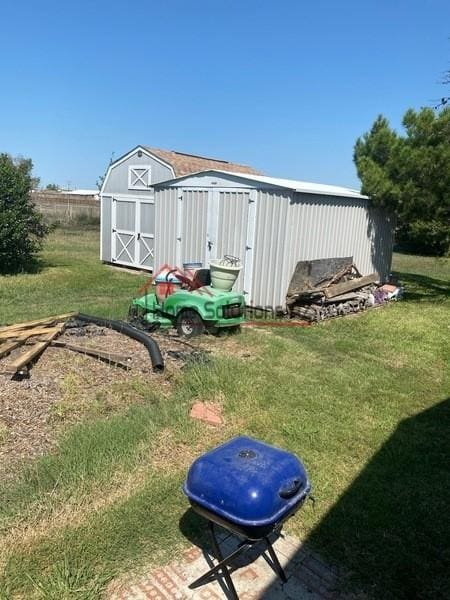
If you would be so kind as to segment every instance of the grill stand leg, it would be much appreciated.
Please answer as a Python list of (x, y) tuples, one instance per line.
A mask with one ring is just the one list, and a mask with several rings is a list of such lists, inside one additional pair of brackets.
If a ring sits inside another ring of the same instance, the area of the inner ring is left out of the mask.
[[(233, 600), (239, 600), (236, 590), (231, 578), (229, 567), (230, 563), (238, 556), (250, 548), (254, 543), (247, 540), (241, 543), (236, 550), (224, 558), (221, 551), (215, 534), (214, 523), (209, 521), (209, 525), (212, 541), (213, 550), (219, 562), (202, 576), (189, 585), (189, 589), (194, 589), (210, 581), (221, 572), (226, 582), (230, 595)], [(282, 581), (286, 583), (287, 579), (284, 571), (269, 539), (266, 536), (264, 539), (275, 571)]]
[(281, 565), (270, 540), (265, 536), (265, 541), (267, 545), (267, 548), (275, 570), (278, 575), (283, 582), (283, 583), (287, 583), (287, 578), (283, 569)]
[(236, 550), (226, 557), (224, 558), (221, 551), (215, 534), (214, 525), (210, 520), (209, 522), (209, 526), (211, 534), (213, 549), (216, 557), (219, 561), (218, 563), (203, 575), (189, 585), (190, 590), (196, 588), (208, 582), (221, 571), (227, 585), (228, 590), (233, 600), (239, 600), (236, 590), (231, 578), (228, 566), (233, 560), (243, 552), (250, 548), (251, 544), (247, 542), (243, 542)]

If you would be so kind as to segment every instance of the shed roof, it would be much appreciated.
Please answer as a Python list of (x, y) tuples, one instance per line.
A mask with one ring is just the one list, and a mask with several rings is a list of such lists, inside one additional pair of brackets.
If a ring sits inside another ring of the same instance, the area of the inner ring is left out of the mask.
[[(245, 176), (248, 179), (263, 183), (265, 183), (280, 187), (284, 187), (298, 192), (351, 197), (363, 199), (368, 199), (368, 196), (363, 195), (356, 189), (339, 186), (309, 182), (280, 178), (270, 177), (257, 174), (249, 174)], [(240, 173), (232, 173), (235, 175), (240, 176)]]
[(252, 167), (223, 160), (170, 150), (166, 150), (145, 146), (145, 149), (173, 167), (176, 175), (178, 177), (197, 172), (207, 170), (220, 170), (229, 172), (255, 174), (256, 176), (260, 172)]
[[(193, 177), (208, 172), (230, 175), (243, 179), (260, 183), (275, 187), (288, 189), (296, 192), (323, 195), (339, 196), (343, 197), (359, 199), (368, 199), (368, 196), (363, 195), (357, 190), (340, 186), (329, 185), (303, 181), (271, 177), (250, 173), (234, 172), (230, 170), (218, 169), (207, 169), (209, 170), (188, 174)], [(167, 184), (174, 183), (178, 180), (184, 179), (187, 175), (168, 181), (162, 182), (158, 185), (162, 187)]]

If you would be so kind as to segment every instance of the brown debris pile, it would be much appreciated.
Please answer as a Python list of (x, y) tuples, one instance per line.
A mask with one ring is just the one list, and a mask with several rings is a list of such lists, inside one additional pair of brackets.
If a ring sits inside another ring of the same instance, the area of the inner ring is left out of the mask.
[(315, 322), (325, 319), (359, 312), (400, 296), (401, 288), (387, 285), (380, 287), (378, 274), (374, 273), (364, 276), (359, 272), (351, 257), (345, 258), (323, 259), (298, 262), (289, 287), (286, 300), (289, 316)]

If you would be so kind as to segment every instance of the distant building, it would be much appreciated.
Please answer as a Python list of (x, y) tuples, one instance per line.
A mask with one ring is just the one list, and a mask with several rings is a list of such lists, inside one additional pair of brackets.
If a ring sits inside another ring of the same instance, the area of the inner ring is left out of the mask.
[(93, 197), (98, 200), (99, 198), (99, 193), (98, 189), (76, 189), (65, 192), (65, 193), (74, 195), (83, 196), (89, 196)]

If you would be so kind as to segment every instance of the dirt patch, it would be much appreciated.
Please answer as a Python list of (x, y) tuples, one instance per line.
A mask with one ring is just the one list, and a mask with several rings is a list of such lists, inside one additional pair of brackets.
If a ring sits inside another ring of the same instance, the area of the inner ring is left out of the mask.
[[(262, 348), (250, 343), (242, 344), (241, 335), (202, 336), (191, 340), (182, 339), (172, 330), (152, 334), (160, 346), (165, 363), (164, 374), (154, 374), (148, 352), (142, 344), (109, 329), (88, 325), (80, 328), (67, 329), (58, 339), (79, 346), (99, 349), (128, 357), (129, 370), (113, 366), (94, 358), (64, 348), (48, 347), (35, 363), (28, 379), (12, 380), (9, 375), (0, 375), (0, 481), (12, 476), (21, 463), (52, 451), (57, 447), (57, 440), (62, 430), (70, 425), (88, 417), (105, 417), (131, 405), (146, 401), (153, 393), (169, 397), (174, 384), (183, 374), (184, 370), (195, 364), (207, 364), (214, 356), (230, 356), (245, 359), (257, 358)], [(22, 350), (18, 349), (3, 361), (11, 360)]]
[[(112, 366), (97, 359), (62, 348), (48, 347), (32, 367), (29, 379), (13, 380), (7, 375), (0, 375), (0, 481), (13, 474), (21, 462), (34, 458), (55, 449), (58, 436), (66, 426), (89, 416), (107, 416), (131, 404), (145, 401), (154, 388), (158, 394), (169, 395), (173, 383), (190, 353), (202, 351), (202, 342), (195, 341), (188, 345), (174, 335), (159, 334), (155, 336), (161, 348), (166, 367), (163, 374), (154, 374), (148, 352), (142, 344), (111, 330), (90, 325), (79, 329), (69, 329), (57, 339), (79, 346), (100, 349), (130, 357), (128, 370)], [(171, 353), (182, 350), (184, 354), (180, 357), (172, 357)], [(12, 360), (20, 349), (3, 360)]]

